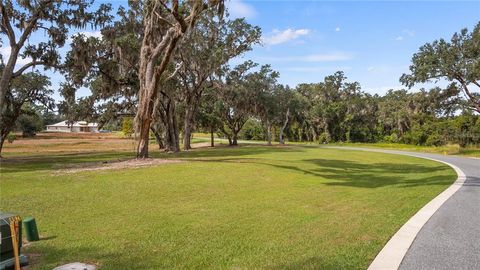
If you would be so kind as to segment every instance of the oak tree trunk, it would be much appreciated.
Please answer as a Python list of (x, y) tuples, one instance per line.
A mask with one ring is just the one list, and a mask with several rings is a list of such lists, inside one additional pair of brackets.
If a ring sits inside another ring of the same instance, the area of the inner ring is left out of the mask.
[(184, 135), (183, 140), (184, 146), (184, 150), (190, 150), (191, 148), (191, 130), (193, 119), (193, 108), (192, 108), (187, 104), (184, 121)]
[[(2, 151), (4, 142), (6, 139), (8, 135), (13, 129), (17, 120), (19, 117), (21, 113), (21, 104), (12, 109), (14, 110), (9, 112), (9, 117), (2, 119), (2, 121), (0, 124), (0, 138), (1, 142), (0, 149), (0, 158)], [(12, 105), (7, 102), (6, 101), (5, 107)]]
[(200, 99), (202, 95), (202, 91), (200, 90), (195, 90), (195, 94), (187, 99), (187, 101), (184, 122), (184, 150), (188, 150), (191, 149), (191, 140), (194, 123), (194, 118), (199, 106)]
[(279, 136), (279, 144), (285, 144), (284, 139), (284, 131), (286, 128), (289, 120), (289, 116), (290, 112), (289, 108), (287, 108), (286, 117), (285, 115), (285, 120), (281, 128), (280, 127)]
[(3, 146), (6, 139), (7, 135), (3, 135), (3, 133), (0, 137), (0, 158), (2, 157), (1, 153), (2, 153)]
[(156, 129), (152, 127), (151, 126), (151, 130), (155, 137), (157, 143), (159, 147), (159, 149), (163, 149), (164, 147), (163, 139), (159, 131)]
[(211, 143), (211, 147), (214, 147), (215, 146), (214, 141), (214, 129), (212, 128), (210, 129)]
[(15, 122), (19, 115), (19, 110), (16, 110), (14, 117), (10, 119), (9, 123), (3, 123), (0, 130), (0, 157), (2, 157), (2, 152), (4, 143), (9, 133), (11, 132)]
[(272, 135), (271, 124), (269, 120), (266, 121), (267, 129), (267, 143), (268, 145), (272, 145)]
[(154, 101), (156, 99), (157, 91), (156, 85), (157, 79), (154, 73), (154, 62), (148, 57), (148, 49), (142, 47), (139, 73), (140, 89), (138, 110), (135, 119), (136, 131), (138, 135), (137, 158), (148, 158), (148, 154), (149, 134), (152, 117)]
[(139, 93), (139, 101), (138, 110), (135, 119), (135, 124), (139, 139), (137, 150), (137, 158), (148, 158), (148, 146), (150, 125), (152, 121), (152, 115), (154, 107), (154, 103), (157, 97), (159, 84), (162, 75), (165, 71), (175, 48), (178, 42), (186, 30), (185, 28), (177, 29), (175, 26), (167, 30), (159, 44), (154, 44), (154, 40), (152, 30), (153, 21), (145, 20), (146, 28), (140, 52), (139, 79), (140, 86)]
[(168, 104), (166, 113), (168, 141), (167, 151), (175, 152), (179, 152), (180, 151), (179, 140), (179, 135), (177, 122), (176, 117), (175, 105), (175, 101), (171, 100), (170, 100), (169, 104)]
[(238, 136), (238, 132), (235, 132), (233, 135), (232, 139), (231, 146), (237, 146), (238, 144), (238, 138), (237, 140)]
[(6, 95), (11, 81), (13, 77), (13, 74), (19, 51), (18, 47), (14, 45), (11, 49), (11, 53), (7, 63), (4, 68), (1, 75), (0, 82), (0, 125), (3, 125), (3, 116), (4, 110), (6, 107)]

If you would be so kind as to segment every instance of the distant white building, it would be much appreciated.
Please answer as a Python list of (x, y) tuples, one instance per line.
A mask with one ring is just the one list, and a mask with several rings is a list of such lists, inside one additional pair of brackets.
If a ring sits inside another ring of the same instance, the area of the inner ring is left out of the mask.
[(75, 122), (68, 124), (68, 122), (67, 121), (63, 121), (52, 125), (47, 125), (46, 127), (46, 131), (49, 132), (87, 132), (94, 133), (99, 132), (97, 123), (89, 123), (85, 121), (81, 121)]

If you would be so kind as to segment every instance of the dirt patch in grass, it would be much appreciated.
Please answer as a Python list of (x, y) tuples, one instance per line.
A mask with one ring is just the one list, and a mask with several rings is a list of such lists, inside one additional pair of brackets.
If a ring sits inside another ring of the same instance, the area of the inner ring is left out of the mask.
[(33, 269), (33, 266), (31, 265), (36, 265), (40, 262), (42, 254), (38, 253), (30, 252), (28, 252), (24, 254), (28, 257), (27, 258), (29, 264), (26, 266), (22, 267), (22, 269), (27, 270)]
[(57, 175), (68, 174), (86, 171), (114, 170), (118, 170), (122, 169), (133, 168), (148, 167), (153, 166), (170, 163), (178, 163), (183, 161), (178, 160), (168, 159), (156, 159), (150, 158), (148, 159), (134, 159), (119, 161), (112, 161), (108, 162), (106, 161), (99, 163), (100, 162), (92, 163), (84, 163), (77, 166), (63, 169), (56, 170), (54, 174)]

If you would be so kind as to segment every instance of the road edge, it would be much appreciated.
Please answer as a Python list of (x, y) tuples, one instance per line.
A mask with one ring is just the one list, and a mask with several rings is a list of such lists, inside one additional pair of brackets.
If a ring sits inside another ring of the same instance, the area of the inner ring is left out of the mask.
[(402, 153), (391, 153), (394, 154), (398, 154), (421, 158), (438, 162), (445, 164), (453, 168), (457, 175), (457, 180), (445, 190), (429, 202), (423, 207), (413, 216), (394, 234), (375, 258), (368, 268), (368, 270), (390, 270), (398, 269), (405, 256), (420, 230), (439, 208), (454, 194), (461, 188), (466, 179), (465, 173), (459, 168), (457, 166), (450, 163), (432, 158), (423, 157), (412, 154)]

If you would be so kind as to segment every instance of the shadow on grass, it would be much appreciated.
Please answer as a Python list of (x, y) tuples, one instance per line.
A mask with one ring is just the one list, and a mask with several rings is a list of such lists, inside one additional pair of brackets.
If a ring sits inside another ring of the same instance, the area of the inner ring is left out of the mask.
[(235, 157), (251, 155), (253, 156), (256, 155), (272, 153), (299, 152), (303, 152), (304, 150), (302, 146), (284, 146), (280, 147), (276, 146), (270, 146), (255, 144), (246, 144), (239, 146), (217, 146), (213, 148), (202, 148), (191, 150), (193, 151), (180, 152), (176, 154), (172, 154), (177, 158), (200, 158)]
[(3, 174), (38, 171), (61, 169), (78, 166), (82, 164), (86, 165), (91, 164), (96, 164), (108, 161), (116, 161), (125, 160), (131, 158), (132, 154), (128, 152), (82, 152), (80, 153), (50, 153), (43, 155), (22, 156), (8, 157), (1, 160), (0, 172)]
[(447, 185), (453, 183), (455, 178), (446, 177), (442, 175), (432, 176), (427, 176), (415, 179), (411, 179), (408, 175), (415, 174), (426, 174), (451, 170), (446, 166), (442, 165), (436, 166), (428, 166), (420, 164), (390, 163), (383, 162), (367, 164), (358, 162), (343, 160), (311, 159), (299, 160), (302, 162), (315, 165), (315, 169), (306, 169), (301, 166), (294, 166), (291, 162), (287, 164), (271, 163), (264, 159), (252, 158), (245, 159), (223, 158), (218, 159), (192, 159), (189, 161), (210, 162), (249, 163), (270, 166), (280, 169), (293, 171), (304, 174), (320, 177), (326, 180), (325, 185), (334, 186), (340, 186), (366, 188), (376, 188), (394, 185), (401, 187), (409, 187), (433, 185)]
[(379, 163), (367, 164), (349, 161), (339, 160), (310, 159), (304, 161), (317, 165), (318, 169), (313, 170), (316, 175), (332, 181), (325, 184), (333, 186), (346, 186), (368, 188), (373, 188), (382, 187), (390, 185), (397, 185), (403, 187), (408, 187), (432, 185), (447, 185), (455, 180), (444, 176), (431, 176), (414, 179), (410, 179), (406, 176), (410, 174), (427, 174), (437, 172), (451, 170), (446, 166), (442, 165), (436, 166), (428, 166), (420, 164), (388, 163), (383, 162)]
[[(3, 174), (51, 170), (73, 168), (84, 166), (92, 166), (108, 162), (121, 161), (135, 158), (135, 153), (125, 151), (119, 152), (112, 151), (110, 152), (90, 152), (68, 153), (47, 153), (43, 155), (15, 156), (1, 159), (0, 172)], [(274, 152), (295, 152), (302, 151), (301, 147), (274, 147), (254, 145), (243, 145), (234, 147), (225, 146), (221, 146), (213, 148), (202, 148), (176, 153), (167, 153), (160, 151), (151, 151), (149, 155), (153, 158), (162, 158), (167, 159), (171, 158), (178, 159), (190, 159), (194, 160), (200, 158), (228, 158), (252, 155), (256, 155)]]
[[(170, 154), (159, 151), (151, 151), (151, 158), (172, 158), (195, 162), (222, 162), (258, 164), (270, 166), (279, 169), (295, 171), (299, 173), (316, 176), (326, 180), (326, 185), (337, 186), (346, 186), (364, 188), (375, 188), (393, 185), (405, 187), (432, 185), (447, 185), (455, 180), (444, 176), (426, 176), (411, 180), (407, 175), (412, 174), (426, 174), (450, 169), (444, 165), (434, 166), (428, 166), (420, 164), (411, 164), (384, 162), (368, 164), (357, 161), (325, 159), (305, 159), (292, 162), (279, 160), (272, 162), (265, 158), (258, 157), (258, 155), (272, 153), (283, 153), (304, 152), (309, 146), (272, 147), (255, 145), (243, 145), (238, 147), (223, 146), (212, 148), (202, 148), (184, 152)], [(2, 174), (51, 170), (93, 165), (97, 164), (134, 158), (134, 154), (130, 152), (93, 152), (87, 153), (63, 153), (22, 157), (13, 157), (2, 160), (1, 169)], [(295, 165), (299, 162), (314, 166)], [(477, 181), (471, 184), (478, 185)]]
[(43, 237), (45, 236), (40, 236), (40, 240), (42, 241), (46, 241), (55, 239), (58, 237), (55, 235), (51, 235), (53, 236), (47, 236)]

